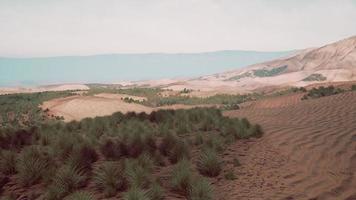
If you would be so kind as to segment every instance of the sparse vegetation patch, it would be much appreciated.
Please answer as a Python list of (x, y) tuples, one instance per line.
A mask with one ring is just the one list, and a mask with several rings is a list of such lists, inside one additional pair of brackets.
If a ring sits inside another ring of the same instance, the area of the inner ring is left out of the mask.
[(286, 65), (283, 66), (270, 69), (272, 70), (265, 69), (253, 70), (253, 72), (254, 76), (261, 77), (269, 77), (276, 76), (282, 73), (286, 70), (288, 66)]
[(302, 80), (303, 81), (307, 82), (312, 81), (325, 81), (327, 78), (321, 74), (315, 73), (316, 74), (312, 74)]
[(318, 88), (314, 88), (308, 91), (308, 93), (303, 96), (302, 99), (303, 100), (309, 99), (313, 99), (328, 96), (338, 94), (346, 91), (340, 88), (335, 88), (334, 86), (330, 86), (326, 87), (321, 86)]

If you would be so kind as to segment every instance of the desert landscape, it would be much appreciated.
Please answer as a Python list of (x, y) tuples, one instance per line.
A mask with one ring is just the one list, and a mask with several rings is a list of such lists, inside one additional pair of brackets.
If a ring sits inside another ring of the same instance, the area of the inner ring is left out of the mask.
[(29, 2), (11, 1), (0, 1), (0, 115), (0, 200), (267, 200), (356, 200), (356, 38), (355, 33), (356, 5), (354, 1), (235, 1), (221, 0), (171, 1), (85, 0), (69, 1), (38, 1)]

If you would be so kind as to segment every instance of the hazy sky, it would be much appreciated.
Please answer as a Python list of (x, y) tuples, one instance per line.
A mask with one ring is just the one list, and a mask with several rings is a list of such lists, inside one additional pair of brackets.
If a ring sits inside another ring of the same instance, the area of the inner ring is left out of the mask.
[(321, 45), (351, 36), (356, 34), (356, 0), (219, 0), (0, 0), (0, 56), (26, 56), (84, 55), (93, 54), (117, 53), (176, 52), (195, 52), (231, 49), (269, 51), (289, 50)]

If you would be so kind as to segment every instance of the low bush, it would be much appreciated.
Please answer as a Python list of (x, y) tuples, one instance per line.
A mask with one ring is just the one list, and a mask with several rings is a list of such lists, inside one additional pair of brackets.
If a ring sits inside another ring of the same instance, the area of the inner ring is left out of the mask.
[(92, 163), (96, 162), (98, 158), (98, 155), (93, 147), (89, 144), (83, 143), (84, 144), (79, 144), (79, 145), (75, 147), (72, 153), (69, 157), (69, 162), (73, 167), (84, 170), (86, 171), (91, 169), (92, 165)]
[(149, 190), (148, 191), (148, 197), (153, 200), (160, 200), (164, 199), (164, 191), (162, 187), (156, 182), (154, 182), (151, 186)]
[(147, 165), (141, 165), (141, 163), (136, 159), (127, 159), (125, 163), (125, 175), (127, 179), (130, 186), (130, 187), (143, 188), (148, 188), (152, 180), (151, 173), (151, 167)]
[(191, 200), (213, 200), (213, 192), (211, 184), (204, 178), (199, 178), (198, 180), (194, 182), (190, 191), (188, 199)]
[(20, 154), (17, 161), (16, 170), (18, 173), (18, 179), (21, 184), (25, 186), (28, 186), (32, 185), (36, 183), (45, 176), (51, 162), (49, 157), (39, 147), (35, 146), (31, 146), (23, 149)]
[(352, 85), (351, 88), (352, 91), (356, 91), (356, 85)]
[(149, 196), (148, 196), (147, 192), (139, 188), (134, 187), (132, 188), (123, 195), (123, 200), (150, 200)]
[(205, 149), (202, 151), (197, 164), (198, 170), (199, 170), (201, 174), (211, 177), (214, 177), (220, 174), (221, 168), (221, 162), (218, 157), (217, 153), (212, 149), (208, 149)]
[(211, 149), (217, 152), (221, 152), (223, 151), (225, 147), (225, 143), (224, 142), (223, 137), (222, 137), (218, 135), (214, 134), (215, 135), (210, 135), (208, 139), (207, 139), (203, 145), (203, 149)]
[(178, 141), (177, 144), (176, 142), (170, 151), (169, 154), (169, 159), (172, 164), (174, 164), (183, 159), (189, 159), (190, 155), (190, 150), (189, 152), (190, 147), (188, 146), (186, 142), (182, 141)]
[(107, 139), (100, 144), (100, 149), (101, 153), (105, 156), (106, 159), (111, 160), (117, 160), (126, 153), (122, 153), (125, 152), (126, 152), (126, 147), (119, 141), (111, 139)]
[(173, 189), (184, 194), (184, 195), (188, 195), (188, 194), (191, 189), (193, 179), (193, 175), (192, 173), (190, 164), (188, 160), (182, 160), (180, 161), (179, 161), (172, 171), (171, 182)]
[(235, 180), (236, 178), (236, 177), (233, 170), (232, 171), (231, 169), (227, 171), (224, 175), (225, 179), (228, 180)]
[(163, 155), (168, 156), (172, 148), (178, 143), (179, 139), (177, 136), (169, 132), (168, 133), (164, 135), (160, 144), (158, 148), (159, 148), (159, 150)]
[(11, 151), (4, 150), (0, 152), (0, 173), (2, 173), (6, 175), (11, 175), (15, 173), (16, 173), (16, 158), (17, 154), (15, 152)]
[(121, 163), (112, 161), (106, 161), (102, 163), (101, 163), (94, 169), (93, 176), (93, 180), (98, 190), (103, 192), (105, 196), (105, 197), (109, 197), (113, 196), (119, 191), (123, 190), (128, 187), (127, 186), (127, 182), (125, 177), (124, 176), (124, 167)]
[(72, 194), (64, 198), (64, 200), (94, 200), (94, 196), (93, 198), (92, 194), (86, 192), (80, 191), (79, 192), (75, 192)]
[(52, 180), (52, 182), (48, 189), (47, 198), (47, 199), (52, 200), (59, 200), (70, 194), (81, 187), (85, 185), (87, 178), (83, 172), (69, 165), (64, 165), (60, 168), (59, 168)]
[(204, 139), (202, 134), (201, 133), (197, 133), (195, 136), (194, 140), (194, 144), (196, 145), (200, 145), (204, 143)]

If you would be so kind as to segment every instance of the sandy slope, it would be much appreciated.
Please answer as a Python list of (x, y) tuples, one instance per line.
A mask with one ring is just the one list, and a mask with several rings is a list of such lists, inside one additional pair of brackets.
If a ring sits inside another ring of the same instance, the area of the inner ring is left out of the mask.
[(130, 111), (139, 112), (150, 112), (153, 110), (151, 108), (138, 104), (124, 102), (120, 97), (116, 97), (104, 95), (100, 95), (96, 96), (75, 96), (55, 99), (45, 102), (41, 105), (42, 109), (49, 109), (49, 115), (62, 116), (65, 118), (65, 121), (78, 120), (88, 117), (104, 116), (112, 114), (119, 111), (125, 113)]
[(224, 195), (223, 199), (321, 199), (343, 199), (352, 200), (356, 199), (356, 92), (349, 92), (333, 96), (312, 100), (300, 101), (298, 95), (274, 98), (255, 102), (238, 111), (229, 111), (225, 115), (236, 117), (246, 117), (253, 122), (261, 123), (266, 133), (262, 138), (244, 145), (237, 144), (228, 151), (231, 156), (239, 156), (243, 165), (235, 172), (239, 175), (237, 180), (230, 182), (223, 181), (217, 185)]
[(210, 107), (216, 105), (184, 105), (178, 104), (158, 107), (154, 108), (134, 103), (128, 103), (123, 101), (122, 98), (129, 97), (141, 101), (147, 99), (144, 97), (133, 96), (122, 94), (112, 94), (102, 93), (94, 96), (84, 96), (78, 95), (69, 97), (53, 99), (49, 101), (44, 102), (40, 107), (44, 110), (48, 109), (48, 115), (59, 116), (64, 116), (65, 121), (78, 120), (88, 117), (105, 116), (110, 115), (116, 112), (120, 112), (124, 113), (131, 112), (143, 112), (150, 113), (155, 110), (164, 109), (187, 109), (195, 107)]

